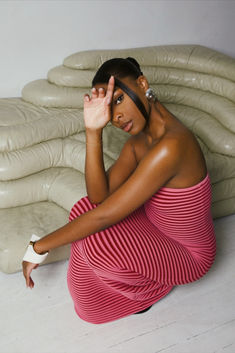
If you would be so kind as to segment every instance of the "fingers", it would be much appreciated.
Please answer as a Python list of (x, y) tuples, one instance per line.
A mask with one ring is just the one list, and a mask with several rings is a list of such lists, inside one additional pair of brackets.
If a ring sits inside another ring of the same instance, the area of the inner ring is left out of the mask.
[(29, 281), (29, 287), (32, 289), (34, 286), (34, 282), (30, 276)]
[(90, 98), (88, 94), (85, 94), (84, 97), (84, 101), (89, 102), (90, 100)]
[(30, 279), (32, 282), (32, 280), (29, 273), (27, 271), (24, 275), (26, 282), (26, 287), (30, 287)]
[(26, 287), (30, 287), (32, 289), (34, 287), (34, 283), (31, 277), (30, 276), (31, 273), (34, 268), (35, 270), (38, 266), (38, 264), (33, 264), (25, 261), (24, 260), (22, 264), (23, 266), (23, 274), (25, 278), (26, 282)]
[(93, 87), (91, 91), (91, 95), (92, 99), (97, 98), (98, 97), (98, 93), (95, 87)]
[(102, 87), (98, 89), (99, 96), (100, 98), (104, 98), (105, 96), (105, 92), (104, 87), (103, 89)]
[(97, 97), (102, 98), (106, 97), (105, 96), (105, 91), (103, 87), (101, 87), (98, 89), (97, 90), (94, 86), (91, 91), (92, 95), (92, 99), (95, 98), (99, 98)]
[(110, 104), (112, 100), (114, 90), (115, 82), (114, 76), (111, 76), (109, 80), (106, 94), (107, 100), (107, 104)]
[(91, 97), (87, 94), (84, 95), (84, 101), (88, 102), (92, 99), (100, 97), (98, 98), (104, 98), (105, 96), (105, 92), (104, 88), (100, 87), (102, 88), (97, 89), (93, 87), (91, 91)]
[(93, 99), (106, 97), (107, 104), (109, 104), (111, 103), (115, 85), (115, 81), (114, 76), (111, 76), (108, 83), (107, 90), (105, 93), (105, 89), (102, 87), (101, 87), (97, 89), (94, 86), (91, 90), (91, 98), (88, 93), (84, 95), (84, 101), (87, 102), (91, 101)]
[(32, 280), (30, 276), (31, 272), (31, 269), (27, 268), (26, 271), (26, 286), (29, 287), (30, 287), (30, 284)]
[(30, 283), (30, 276), (28, 275), (26, 275), (26, 286), (29, 287)]
[(34, 286), (34, 282), (30, 276), (28, 276), (26, 280), (26, 286), (31, 288), (31, 290)]

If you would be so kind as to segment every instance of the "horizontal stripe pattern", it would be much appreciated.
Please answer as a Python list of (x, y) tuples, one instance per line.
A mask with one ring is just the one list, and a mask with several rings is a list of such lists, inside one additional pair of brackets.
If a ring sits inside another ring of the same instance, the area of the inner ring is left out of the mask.
[[(214, 231), (210, 208), (211, 202), (211, 190), (209, 174), (203, 181), (192, 187), (181, 189), (162, 188), (149, 200), (142, 206), (120, 222), (104, 230), (72, 244), (68, 272), (68, 286), (78, 315), (83, 319), (92, 323), (103, 323), (115, 320), (142, 310), (161, 299), (176, 285), (189, 283), (199, 279), (208, 271), (214, 261), (216, 245)], [(69, 218), (70, 221), (97, 206), (90, 203), (89, 199), (85, 197), (76, 203), (71, 210)]]

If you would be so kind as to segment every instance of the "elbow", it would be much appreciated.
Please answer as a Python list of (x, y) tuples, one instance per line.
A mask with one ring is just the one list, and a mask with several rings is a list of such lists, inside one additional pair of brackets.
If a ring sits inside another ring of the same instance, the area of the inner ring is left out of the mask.
[(101, 204), (105, 199), (106, 198), (92, 198), (92, 197), (88, 195), (88, 198), (91, 203), (95, 205)]
[(111, 193), (107, 193), (104, 195), (105, 194), (101, 195), (91, 195), (88, 191), (88, 196), (87, 194), (89, 201), (93, 204), (101, 204), (110, 194)]

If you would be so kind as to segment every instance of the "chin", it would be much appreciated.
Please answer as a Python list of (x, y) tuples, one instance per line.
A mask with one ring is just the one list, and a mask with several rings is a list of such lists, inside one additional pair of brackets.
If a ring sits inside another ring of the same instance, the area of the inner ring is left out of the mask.
[(133, 127), (129, 133), (129, 134), (133, 135), (137, 135), (144, 131), (146, 127), (147, 124), (145, 124), (141, 127), (137, 127), (135, 128)]
[(139, 134), (139, 133), (143, 131), (143, 129), (138, 130), (134, 129), (133, 129), (127, 133), (130, 135), (135, 136)]

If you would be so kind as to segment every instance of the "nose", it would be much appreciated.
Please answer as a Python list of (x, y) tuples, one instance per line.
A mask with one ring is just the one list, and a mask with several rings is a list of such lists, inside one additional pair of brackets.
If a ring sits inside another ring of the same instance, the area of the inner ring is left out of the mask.
[(122, 116), (123, 115), (119, 113), (115, 113), (114, 112), (113, 117), (112, 119), (113, 123), (118, 124), (120, 123), (120, 120)]

